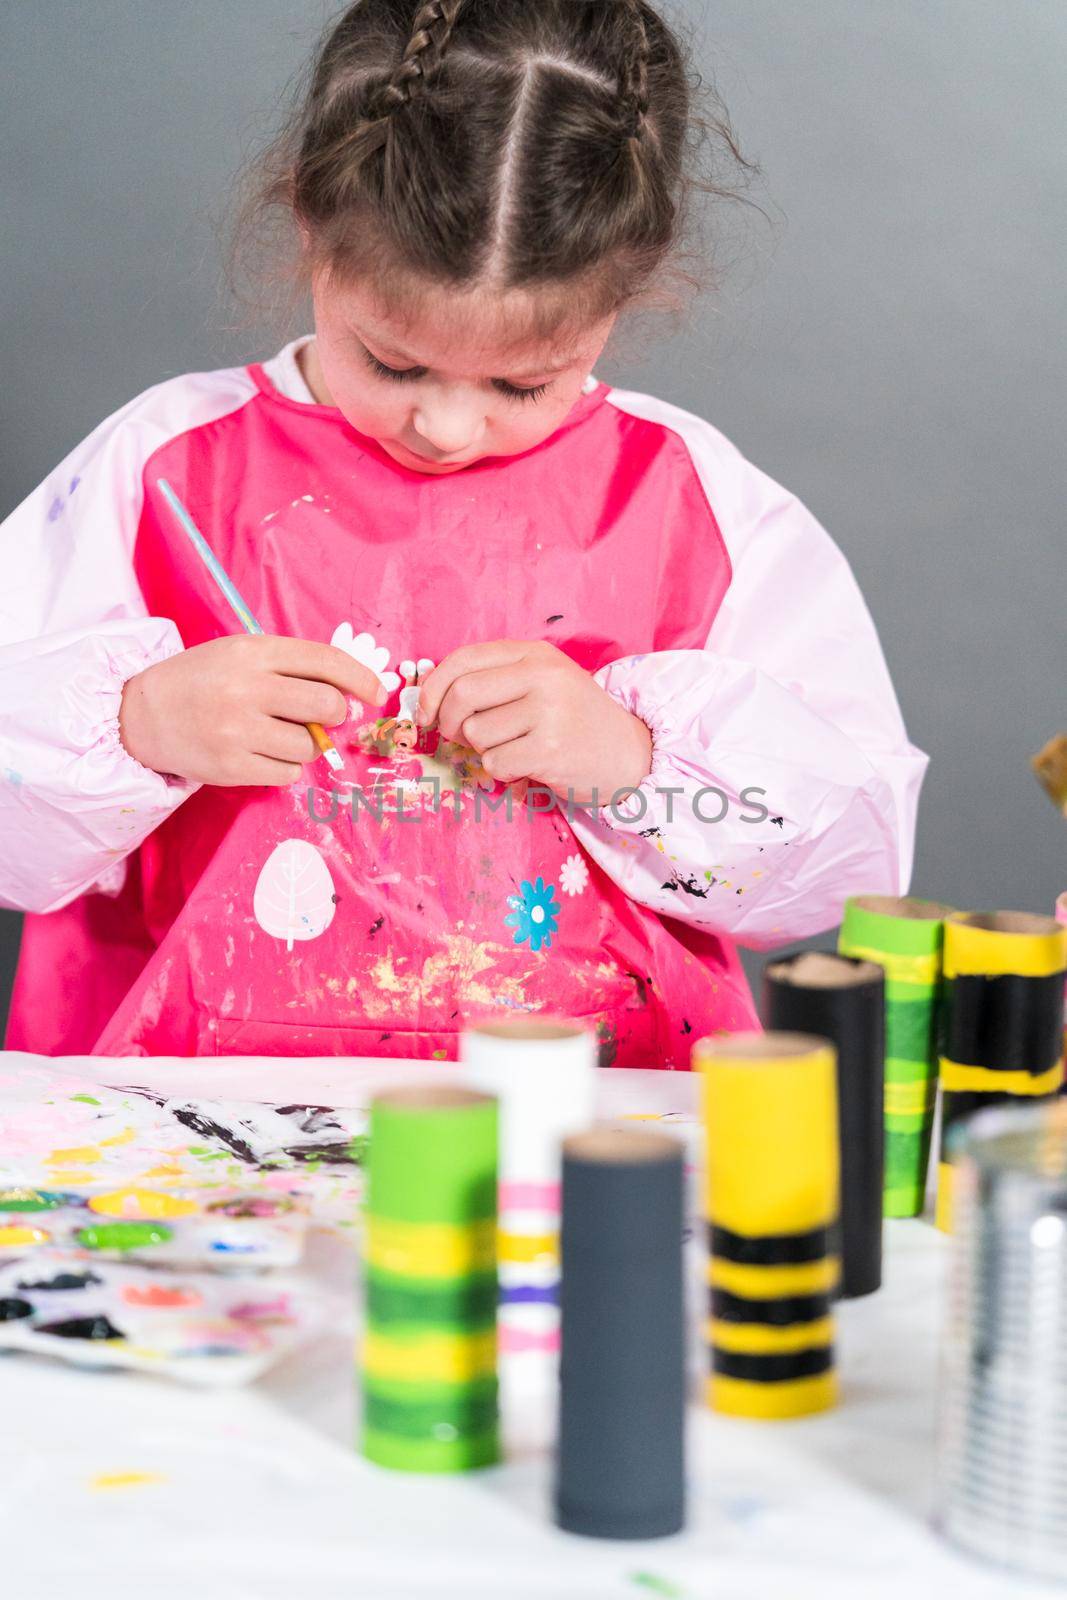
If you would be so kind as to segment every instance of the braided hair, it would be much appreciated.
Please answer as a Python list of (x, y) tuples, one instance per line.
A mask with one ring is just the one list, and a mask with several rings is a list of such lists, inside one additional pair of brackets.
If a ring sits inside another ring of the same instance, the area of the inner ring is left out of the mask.
[(625, 39), (619, 70), (619, 91), (624, 117), (628, 119), (629, 137), (636, 139), (640, 137), (650, 110), (649, 70), (650, 46), (641, 0), (624, 0), (624, 9), (630, 13), (629, 34)]
[[(680, 233), (688, 191), (696, 185), (725, 196), (734, 190), (719, 180), (702, 184), (686, 172), (695, 122), (685, 56), (675, 33), (647, 0), (359, 0), (345, 11), (319, 47), (306, 96), (276, 147), (259, 198), (294, 212), (313, 258), (346, 275), (373, 273), (378, 283), (432, 281), (462, 288), (551, 289), (584, 314), (617, 309), (642, 291), (669, 255)], [(740, 173), (747, 171), (724, 114), (705, 124)]]
[(463, 4), (463, 0), (429, 0), (418, 7), (412, 23), (412, 32), (397, 66), (374, 103), (374, 109), (381, 117), (408, 105), (414, 97), (426, 91), (441, 68), (445, 50)]

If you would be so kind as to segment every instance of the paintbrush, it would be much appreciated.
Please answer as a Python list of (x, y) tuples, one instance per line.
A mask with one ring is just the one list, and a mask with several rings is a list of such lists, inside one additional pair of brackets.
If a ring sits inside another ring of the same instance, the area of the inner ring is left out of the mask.
[[(157, 479), (157, 486), (175, 517), (246, 632), (253, 635), (261, 635), (263, 630), (188, 512), (184, 505), (167, 480)], [(343, 770), (343, 758), (322, 726), (315, 721), (305, 724), (318, 749), (333, 770)]]
[(1031, 766), (1041, 784), (1057, 807), (1067, 818), (1067, 733), (1062, 733), (1053, 737), (1031, 760)]

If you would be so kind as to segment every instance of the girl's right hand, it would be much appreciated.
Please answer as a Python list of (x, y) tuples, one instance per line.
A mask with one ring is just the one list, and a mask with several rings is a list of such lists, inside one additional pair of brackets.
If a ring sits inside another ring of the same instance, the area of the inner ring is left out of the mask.
[(302, 765), (315, 759), (319, 753), (304, 723), (312, 720), (328, 727), (346, 721), (348, 696), (379, 707), (387, 692), (373, 672), (338, 648), (322, 643), (265, 635), (241, 635), (213, 640), (190, 648), (146, 669), (125, 683), (119, 718), (120, 737), (127, 752), (143, 765), (157, 772), (215, 786), (265, 785), (283, 786), (300, 780)]

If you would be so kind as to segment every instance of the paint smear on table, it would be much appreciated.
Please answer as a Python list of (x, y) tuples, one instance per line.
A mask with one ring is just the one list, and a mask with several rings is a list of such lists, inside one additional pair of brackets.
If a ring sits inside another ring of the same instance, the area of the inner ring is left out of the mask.
[(156, 1472), (134, 1470), (98, 1474), (89, 1480), (89, 1488), (95, 1492), (121, 1490), (159, 1484), (167, 1481), (166, 1475)]
[(633, 1583), (647, 1592), (665, 1597), (669, 1600), (684, 1600), (684, 1591), (679, 1587), (665, 1578), (646, 1572), (630, 1573), (630, 1578)]

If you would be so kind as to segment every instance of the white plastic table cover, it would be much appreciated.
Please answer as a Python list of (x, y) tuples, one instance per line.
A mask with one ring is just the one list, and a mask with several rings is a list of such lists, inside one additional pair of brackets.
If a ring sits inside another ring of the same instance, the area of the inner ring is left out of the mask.
[[(670, 1539), (644, 1543), (591, 1541), (558, 1532), (550, 1516), (552, 1405), (510, 1422), (511, 1448), (505, 1465), (470, 1476), (432, 1479), (390, 1473), (365, 1463), (354, 1450), (357, 1396), (352, 1355), (357, 1315), (353, 1243), (325, 1230), (313, 1238), (310, 1268), (353, 1309), (331, 1332), (247, 1389), (209, 1393), (138, 1375), (94, 1373), (20, 1355), (0, 1361), (0, 1594), (15, 1600), (295, 1600), (408, 1600), (641, 1600), (642, 1595), (694, 1600), (915, 1600), (955, 1591), (975, 1600), (1063, 1595), (987, 1569), (950, 1549), (931, 1529), (937, 1354), (945, 1244), (927, 1222), (889, 1223), (885, 1283), (879, 1294), (838, 1308), (842, 1405), (831, 1414), (787, 1423), (744, 1422), (712, 1416), (694, 1401), (688, 1420), (688, 1528)], [(454, 1073), (439, 1064), (301, 1059), (123, 1060), (69, 1058), (51, 1063), (9, 1053), (0, 1057), (0, 1074), (45, 1067), (115, 1086), (136, 1082), (177, 1095), (282, 1103), (298, 1098), (338, 1106), (364, 1105), (371, 1085)], [(692, 1134), (696, 1084), (687, 1074), (614, 1071), (600, 1075), (603, 1115), (676, 1113)], [(693, 1360), (698, 1363), (699, 1304), (693, 1303)]]

